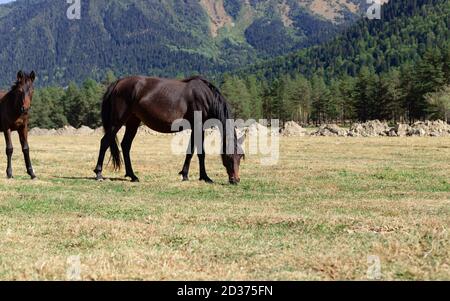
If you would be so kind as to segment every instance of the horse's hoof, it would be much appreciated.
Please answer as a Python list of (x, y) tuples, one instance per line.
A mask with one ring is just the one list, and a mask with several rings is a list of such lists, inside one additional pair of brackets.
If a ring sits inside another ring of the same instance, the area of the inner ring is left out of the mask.
[(139, 178), (134, 178), (130, 181), (133, 183), (139, 183), (140, 182)]
[(9, 180), (14, 179), (14, 177), (12, 176), (7, 176), (8, 181)]
[(208, 184), (214, 184), (214, 181), (208, 177), (204, 178), (200, 178), (200, 181), (203, 181)]
[(183, 177), (182, 182), (188, 182), (189, 180), (189, 178), (187, 177)]
[(35, 176), (31, 176), (31, 180), (33, 181), (37, 180), (37, 177)]
[(103, 182), (104, 180), (105, 179), (101, 176), (97, 176), (96, 179), (97, 182)]

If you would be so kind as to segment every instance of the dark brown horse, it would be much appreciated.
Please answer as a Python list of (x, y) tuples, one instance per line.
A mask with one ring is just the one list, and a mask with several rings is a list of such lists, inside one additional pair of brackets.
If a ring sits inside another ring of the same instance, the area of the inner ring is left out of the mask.
[(11, 131), (18, 131), (27, 170), (27, 172), (32, 179), (36, 179), (29, 155), (28, 134), (29, 112), (31, 105), (33, 94), (33, 84), (35, 79), (35, 75), (34, 71), (29, 74), (19, 71), (17, 75), (17, 80), (16, 82), (9, 92), (0, 92), (0, 131), (4, 133), (6, 144), (7, 166), (7, 177), (12, 178), (13, 177), (11, 160), (13, 152), (13, 147), (11, 137)]
[[(121, 159), (119, 148), (115, 136), (124, 124), (127, 128), (121, 145), (123, 152), (126, 173), (125, 177), (129, 177), (135, 182), (139, 181), (133, 170), (130, 157), (130, 149), (139, 127), (142, 122), (153, 130), (163, 133), (173, 133), (173, 124), (178, 120), (183, 119), (188, 121), (193, 129), (196, 112), (200, 112), (203, 122), (210, 119), (217, 119), (223, 125), (224, 133), (230, 132), (226, 121), (232, 118), (229, 105), (217, 88), (209, 82), (201, 77), (194, 77), (183, 80), (176, 80), (135, 76), (122, 79), (112, 84), (104, 95), (102, 107), (102, 118), (105, 134), (101, 142), (100, 153), (95, 171), (97, 180), (103, 180), (102, 171), (106, 150), (110, 148), (113, 162), (115, 169), (120, 169)], [(237, 138), (235, 129), (232, 128), (232, 139), (226, 139), (224, 134), (222, 161), (227, 171), (230, 184), (236, 184), (240, 182), (239, 171), (240, 162), (243, 157), (240, 151), (240, 143)], [(189, 170), (195, 147), (203, 150), (204, 131), (202, 127), (200, 133), (196, 135), (196, 131), (192, 131), (191, 140), (183, 169), (180, 173), (186, 182), (189, 178)], [(210, 183), (213, 181), (207, 175), (205, 165), (205, 155), (203, 151), (198, 152), (200, 167), (200, 180)]]

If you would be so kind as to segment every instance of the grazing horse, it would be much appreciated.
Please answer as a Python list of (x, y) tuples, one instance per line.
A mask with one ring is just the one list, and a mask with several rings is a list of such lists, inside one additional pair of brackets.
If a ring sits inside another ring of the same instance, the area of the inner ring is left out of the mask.
[[(202, 129), (198, 135), (192, 130), (191, 139), (183, 169), (180, 173), (186, 182), (189, 178), (189, 169), (195, 148), (203, 149), (203, 142), (205, 134), (203, 126), (205, 121), (209, 119), (217, 119), (223, 127), (223, 143), (222, 162), (227, 171), (230, 184), (236, 184), (240, 182), (239, 171), (240, 161), (245, 156), (240, 153), (240, 142), (237, 138), (236, 129), (232, 129), (232, 137), (228, 139), (224, 133), (227, 133), (227, 120), (232, 118), (231, 111), (229, 105), (218, 89), (208, 81), (198, 76), (182, 80), (178, 80), (135, 76), (121, 79), (110, 85), (103, 98), (102, 109), (102, 120), (105, 133), (101, 141), (98, 163), (94, 171), (98, 181), (103, 180), (102, 171), (106, 151), (110, 147), (113, 164), (116, 170), (120, 169), (121, 163), (121, 158), (116, 136), (122, 126), (126, 125), (126, 131), (121, 145), (123, 152), (126, 173), (125, 177), (130, 177), (133, 182), (139, 181), (133, 170), (130, 157), (130, 149), (141, 122), (153, 130), (163, 133), (173, 133), (173, 123), (179, 120), (187, 120), (193, 129), (196, 112), (202, 116)], [(197, 151), (200, 165), (200, 180), (212, 184), (212, 180), (208, 177), (205, 166), (205, 153)]]
[(20, 70), (17, 75), (17, 80), (16, 82), (9, 92), (0, 92), (0, 131), (4, 133), (6, 144), (7, 166), (7, 178), (13, 178), (12, 167), (11, 161), (13, 152), (13, 147), (11, 137), (11, 131), (18, 131), (28, 175), (33, 179), (36, 179), (29, 155), (28, 134), (29, 112), (31, 105), (33, 94), (33, 84), (35, 80), (35, 74), (33, 70), (30, 74), (28, 74)]

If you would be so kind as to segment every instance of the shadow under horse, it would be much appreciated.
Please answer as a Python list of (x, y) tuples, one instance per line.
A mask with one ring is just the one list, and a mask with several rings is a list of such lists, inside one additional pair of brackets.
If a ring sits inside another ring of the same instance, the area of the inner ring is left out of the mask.
[[(97, 180), (103, 180), (102, 172), (106, 150), (110, 147), (112, 160), (115, 170), (119, 170), (122, 163), (121, 156), (116, 136), (123, 125), (127, 127), (121, 144), (126, 171), (125, 177), (129, 177), (134, 183), (139, 181), (133, 170), (130, 155), (131, 146), (141, 123), (158, 132), (165, 133), (173, 133), (173, 125), (180, 120), (188, 121), (192, 129), (196, 128), (194, 122), (199, 122), (194, 116), (201, 114), (200, 132), (193, 129), (183, 169), (180, 173), (186, 182), (189, 178), (189, 171), (195, 148), (197, 147), (200, 169), (200, 180), (210, 183), (214, 182), (208, 177), (205, 166), (204, 139), (205, 135), (204, 126), (205, 121), (212, 119), (218, 120), (222, 127), (222, 162), (227, 172), (230, 184), (238, 184), (240, 180), (239, 171), (240, 163), (243, 157), (235, 128), (230, 129), (227, 121), (233, 119), (229, 104), (217, 88), (207, 80), (199, 76), (192, 77), (184, 80), (167, 79), (150, 77), (135, 76), (121, 79), (110, 85), (103, 98), (102, 109), (102, 120), (105, 134), (102, 138), (98, 160), (95, 170)], [(231, 138), (226, 134), (231, 132)]]
[(29, 114), (34, 90), (33, 86), (35, 79), (35, 74), (33, 70), (30, 74), (28, 74), (22, 71), (18, 71), (16, 83), (12, 87), (9, 92), (0, 91), (0, 131), (4, 133), (6, 144), (7, 166), (7, 178), (13, 178), (12, 164), (13, 146), (11, 136), (11, 132), (16, 131), (18, 132), (24, 158), (28, 175), (33, 179), (36, 178), (29, 155), (28, 134)]

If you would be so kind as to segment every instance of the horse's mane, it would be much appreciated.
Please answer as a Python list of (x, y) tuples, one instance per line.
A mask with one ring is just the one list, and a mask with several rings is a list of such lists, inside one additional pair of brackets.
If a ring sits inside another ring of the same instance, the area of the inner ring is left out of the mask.
[[(232, 109), (230, 105), (217, 87), (209, 81), (201, 76), (192, 76), (181, 81), (187, 83), (196, 80), (198, 80), (204, 83), (214, 95), (213, 99), (210, 100), (210, 105), (209, 112), (210, 118), (215, 118), (221, 121), (223, 126), (224, 134), (227, 133), (227, 119), (233, 119)], [(238, 149), (238, 141), (236, 131), (234, 131), (234, 147), (236, 152)], [(228, 140), (223, 138), (224, 148), (226, 148), (226, 140)]]
[[(13, 92), (14, 91), (18, 88), (19, 88), (19, 87), (21, 83), (19, 80), (16, 80), (14, 84), (11, 87), (9, 92)], [(30, 76), (30, 74), (25, 72), (23, 72), (23, 76), (26, 78), (29, 78)]]
[(214, 95), (213, 99), (210, 100), (210, 113), (212, 118), (216, 118), (222, 122), (224, 127), (226, 126), (226, 120), (233, 118), (231, 108), (229, 104), (218, 88), (213, 84), (209, 81), (203, 77), (198, 75), (196, 76), (192, 76), (181, 81), (187, 83), (192, 82), (190, 81), (198, 80), (204, 83)]

